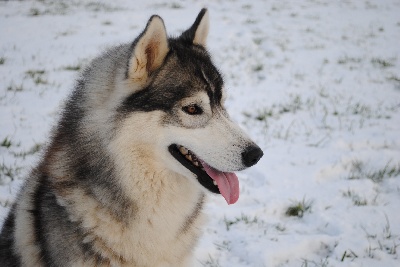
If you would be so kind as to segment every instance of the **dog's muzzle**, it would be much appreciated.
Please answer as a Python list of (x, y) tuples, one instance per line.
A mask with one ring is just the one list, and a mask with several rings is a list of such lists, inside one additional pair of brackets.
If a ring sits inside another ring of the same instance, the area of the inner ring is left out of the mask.
[[(167, 148), (173, 157), (177, 160), (185, 167), (195, 174), (199, 183), (211, 192), (222, 194), (228, 204), (233, 204), (239, 199), (239, 183), (238, 178), (234, 172), (226, 172), (220, 171), (210, 166), (204, 161), (200, 159), (190, 150), (180, 145), (172, 144)], [(246, 148), (244, 152), (241, 153), (243, 166), (248, 167), (255, 165), (263, 155), (263, 151), (256, 145), (252, 144)]]

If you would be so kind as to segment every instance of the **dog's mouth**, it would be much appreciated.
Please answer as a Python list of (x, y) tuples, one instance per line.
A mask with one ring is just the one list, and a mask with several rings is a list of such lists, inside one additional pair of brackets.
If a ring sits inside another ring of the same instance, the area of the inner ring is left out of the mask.
[(220, 194), (224, 197), (228, 204), (234, 204), (238, 200), (239, 196), (239, 183), (236, 174), (229, 172), (222, 172), (210, 166), (201, 159), (198, 158), (193, 152), (181, 145), (172, 144), (167, 148), (173, 157), (185, 167), (195, 174), (199, 183), (210, 191), (214, 193)]

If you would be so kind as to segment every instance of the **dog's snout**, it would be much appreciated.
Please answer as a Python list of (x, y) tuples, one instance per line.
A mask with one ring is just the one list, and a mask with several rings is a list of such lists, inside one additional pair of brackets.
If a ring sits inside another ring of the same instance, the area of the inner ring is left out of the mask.
[(257, 146), (252, 145), (247, 148), (245, 152), (242, 153), (242, 157), (243, 163), (246, 167), (250, 167), (254, 165), (260, 160), (263, 155), (263, 151)]

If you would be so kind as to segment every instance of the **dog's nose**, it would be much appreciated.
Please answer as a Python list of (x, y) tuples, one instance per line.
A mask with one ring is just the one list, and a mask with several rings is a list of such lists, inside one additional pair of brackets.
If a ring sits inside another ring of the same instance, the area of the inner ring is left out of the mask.
[(242, 153), (242, 158), (243, 164), (247, 167), (253, 166), (254, 165), (260, 160), (263, 155), (263, 151), (257, 146), (249, 146), (246, 150), (246, 151)]

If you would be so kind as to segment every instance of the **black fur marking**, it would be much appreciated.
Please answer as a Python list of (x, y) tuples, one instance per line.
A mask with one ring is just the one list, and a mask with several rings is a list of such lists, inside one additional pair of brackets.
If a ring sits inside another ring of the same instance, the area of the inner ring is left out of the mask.
[[(81, 242), (80, 244), (80, 248), (81, 248), (85, 255), (85, 258), (89, 258), (95, 261), (96, 266), (98, 265), (105, 264), (109, 264), (110, 266), (110, 262), (109, 259), (105, 258), (100, 254), (96, 252), (93, 248), (94, 246), (93, 242)], [(79, 233), (82, 234), (79, 236), (84, 236), (84, 234), (83, 233)]]
[(180, 235), (181, 234), (187, 233), (190, 229), (190, 228), (199, 216), (204, 204), (205, 197), (204, 193), (201, 193), (201, 194), (198, 201), (195, 206), (192, 213), (188, 216), (180, 231)]
[[(149, 112), (156, 110), (161, 110), (167, 112), (171, 110), (174, 104), (181, 99), (185, 97), (190, 96), (185, 94), (185, 88), (178, 88), (180, 87), (173, 88), (169, 88), (169, 91), (165, 92), (161, 92), (155, 88), (150, 86), (129, 96), (122, 104), (118, 109), (119, 113), (126, 115), (132, 112), (139, 111)], [(175, 94), (171, 91), (179, 92)]]
[[(128, 96), (118, 108), (117, 111), (122, 118), (132, 112), (139, 111), (149, 112), (159, 110), (169, 113), (177, 102), (182, 99), (190, 96), (199, 91), (206, 91), (210, 99), (212, 107), (219, 106), (221, 101), (222, 95), (223, 80), (221, 75), (217, 69), (212, 63), (209, 55), (205, 49), (183, 42), (181, 38), (176, 39), (169, 39), (170, 50), (162, 66), (155, 72), (151, 78), (151, 82), (144, 88)], [(203, 77), (207, 75), (207, 80)]]
[[(74, 261), (74, 256), (81, 253), (87, 259), (94, 260), (96, 264), (106, 263), (109, 261), (93, 250), (92, 244), (83, 242), (83, 240), (86, 234), (79, 222), (70, 221), (68, 214), (65, 207), (59, 205), (46, 176), (42, 176), (39, 186), (33, 196), (34, 204), (34, 208), (30, 211), (33, 216), (36, 242), (40, 250), (40, 256), (45, 266), (65, 266)], [(59, 246), (53, 247), (55, 241)], [(51, 239), (46, 237), (51, 235)]]
[(220, 192), (218, 188), (218, 186), (214, 185), (213, 180), (207, 173), (198, 167), (195, 166), (180, 153), (176, 145), (177, 144), (173, 144), (168, 147), (169, 151), (173, 157), (185, 167), (188, 169), (197, 176), (197, 179), (199, 183), (211, 192), (218, 194), (220, 194)]
[(45, 266), (52, 266), (57, 267), (56, 263), (52, 260), (51, 255), (49, 248), (49, 244), (47, 244), (45, 235), (47, 234), (47, 230), (43, 222), (43, 218), (50, 215), (46, 213), (46, 208), (43, 204), (45, 197), (52, 197), (48, 193), (48, 188), (47, 184), (46, 177), (42, 176), (40, 180), (39, 185), (35, 192), (33, 196), (33, 209), (30, 211), (33, 217), (33, 229), (35, 229), (35, 240), (38, 247), (39, 247), (40, 259), (42, 259)]
[[(101, 206), (108, 209), (115, 219), (127, 225), (132, 219), (137, 208), (135, 204), (123, 195), (123, 191), (115, 180), (116, 179), (115, 168), (112, 159), (106, 154), (102, 154), (101, 156), (97, 157), (93, 150), (97, 149), (101, 150), (101, 145), (79, 150), (79, 155), (74, 163), (73, 163), (75, 171), (75, 179), (78, 179), (78, 183), (82, 189), (84, 189), (86, 194), (98, 201)], [(90, 146), (96, 142), (91, 142)]]
[(2, 228), (0, 236), (0, 262), (2, 267), (17, 267), (21, 266), (21, 261), (19, 255), (16, 255), (14, 248), (15, 216), (15, 204), (9, 213), (7, 217)]
[[(53, 139), (50, 149), (61, 150), (67, 154), (65, 159), (66, 174), (71, 175), (70, 178), (76, 185), (84, 189), (87, 194), (92, 197), (113, 214), (114, 218), (126, 224), (130, 223), (137, 209), (137, 205), (123, 195), (123, 191), (115, 180), (117, 176), (114, 163), (111, 157), (103, 146), (104, 142), (97, 135), (84, 133), (85, 129), (82, 119), (88, 116), (87, 111), (83, 109), (86, 105), (85, 85), (86, 81), (84, 78), (79, 80), (73, 93), (70, 98), (64, 111)], [(89, 68), (86, 72), (90, 72)]]

